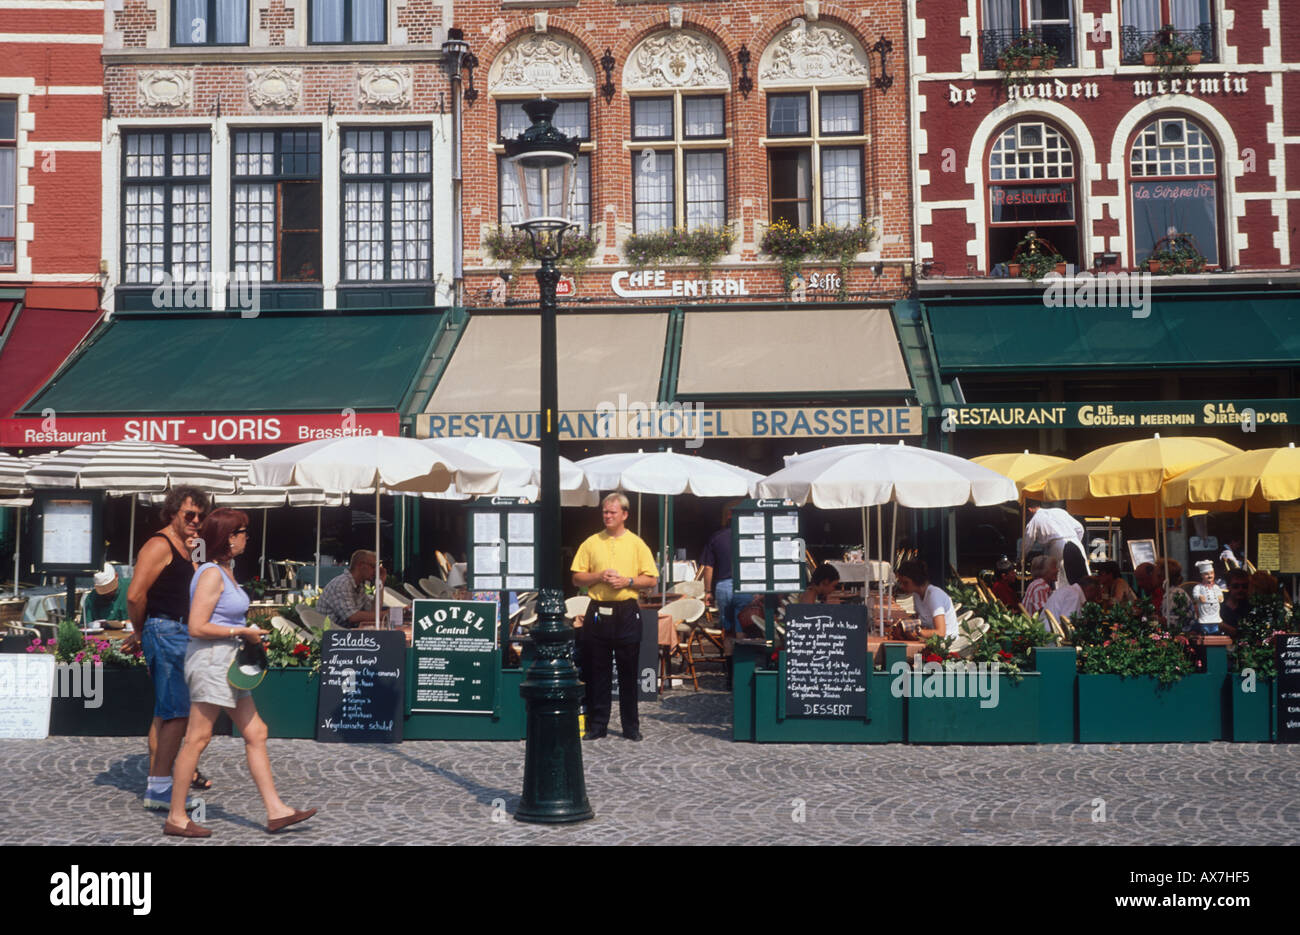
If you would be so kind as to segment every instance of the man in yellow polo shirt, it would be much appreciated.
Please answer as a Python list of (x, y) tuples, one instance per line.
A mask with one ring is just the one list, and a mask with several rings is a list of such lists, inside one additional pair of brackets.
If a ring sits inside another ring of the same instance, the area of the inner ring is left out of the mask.
[(629, 504), (623, 493), (611, 493), (601, 502), (604, 530), (584, 540), (571, 566), (575, 586), (587, 588), (591, 601), (583, 628), (591, 649), (589, 707), (587, 711), (585, 741), (605, 737), (611, 710), (612, 672), (611, 652), (618, 666), (620, 714), (624, 738), (636, 741), (643, 739), (639, 729), (637, 678), (641, 621), (637, 590), (655, 586), (658, 576), (653, 557), (643, 540), (625, 528)]

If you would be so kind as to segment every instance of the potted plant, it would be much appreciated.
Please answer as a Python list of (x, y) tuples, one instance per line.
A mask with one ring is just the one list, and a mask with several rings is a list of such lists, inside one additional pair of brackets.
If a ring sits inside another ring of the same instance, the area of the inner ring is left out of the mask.
[(1017, 276), (1034, 281), (1040, 280), (1050, 272), (1065, 273), (1066, 269), (1064, 258), (1050, 242), (1038, 237), (1035, 230), (1030, 230), (1018, 243), (1008, 264), (1008, 272), (1012, 277)]
[(783, 218), (778, 218), (767, 227), (758, 243), (761, 251), (777, 259), (781, 266), (784, 290), (789, 291), (793, 279), (807, 259), (816, 258), (836, 262), (840, 273), (840, 283), (837, 297), (841, 302), (848, 297), (848, 267), (859, 252), (869, 250), (875, 236), (875, 229), (865, 218), (856, 225), (848, 227), (825, 225), (812, 229), (799, 229)]
[(1264, 595), (1252, 600), (1250, 613), (1239, 621), (1235, 644), (1229, 653), (1232, 739), (1236, 741), (1271, 742), (1276, 727), (1275, 704), (1276, 659), (1274, 637), (1282, 632), (1300, 632), (1300, 605), (1288, 610), (1281, 595)]
[(141, 652), (123, 652), (119, 642), (96, 636), (84, 635), (73, 620), (66, 619), (60, 623), (55, 640), (33, 640), (27, 652), (52, 654), (65, 673), (56, 675), (57, 694), (51, 701), (50, 734), (69, 736), (142, 736), (148, 729), (154, 706), (153, 688)]
[(1059, 57), (1059, 50), (1030, 31), (1018, 36), (1007, 45), (1000, 54), (997, 61), (998, 68), (1003, 71), (1003, 80), (1004, 88), (1022, 82), (1027, 79), (1028, 72), (1035, 70), (1049, 70), (1054, 67)]
[(1165, 77), (1189, 71), (1190, 67), (1200, 63), (1203, 51), (1192, 42), (1180, 35), (1172, 25), (1166, 25), (1152, 39), (1143, 50), (1143, 64), (1149, 67), (1154, 65)]
[[(493, 262), (509, 264), (509, 281), (513, 283), (525, 263), (534, 262), (532, 243), (527, 233), (507, 225), (490, 228), (483, 238), (482, 245), (488, 256)], [(590, 232), (570, 231), (564, 235), (558, 265), (578, 275), (594, 257), (598, 246), (596, 237)]]
[(1152, 252), (1143, 265), (1147, 271), (1164, 275), (1201, 273), (1208, 263), (1197, 247), (1193, 237), (1187, 233), (1179, 232), (1170, 234), (1157, 242)]
[(305, 739), (314, 739), (318, 689), (317, 677), (321, 664), (321, 636), (325, 628), (310, 630), (304, 635), (295, 635), (273, 628), (269, 614), (250, 615), (249, 623), (267, 630), (267, 652), (268, 662), (266, 676), (252, 693), (259, 713), (273, 737)]

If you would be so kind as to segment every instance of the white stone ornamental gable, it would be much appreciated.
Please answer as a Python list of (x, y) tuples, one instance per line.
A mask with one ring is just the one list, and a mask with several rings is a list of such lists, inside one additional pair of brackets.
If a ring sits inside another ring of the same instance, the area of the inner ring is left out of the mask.
[(495, 57), (489, 72), (488, 88), (490, 94), (593, 93), (595, 88), (594, 70), (587, 56), (574, 44), (555, 35), (534, 33), (519, 38), (511, 43)]
[(629, 92), (676, 90), (730, 90), (731, 76), (727, 58), (716, 44), (704, 35), (686, 30), (671, 30), (653, 34), (640, 42), (631, 53), (624, 68), (623, 87)]
[(765, 48), (761, 58), (758, 74), (761, 87), (806, 86), (812, 83), (827, 84), (863, 85), (870, 77), (867, 54), (858, 41), (846, 31), (834, 25), (808, 23), (801, 19), (797, 19)]

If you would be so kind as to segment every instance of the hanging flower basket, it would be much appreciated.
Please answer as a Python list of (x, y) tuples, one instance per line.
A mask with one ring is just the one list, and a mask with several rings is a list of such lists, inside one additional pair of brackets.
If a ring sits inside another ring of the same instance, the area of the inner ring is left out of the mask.
[(1008, 265), (1009, 275), (1037, 281), (1053, 271), (1063, 275), (1066, 271), (1065, 259), (1050, 242), (1038, 237), (1035, 230), (1030, 230), (1017, 245)]

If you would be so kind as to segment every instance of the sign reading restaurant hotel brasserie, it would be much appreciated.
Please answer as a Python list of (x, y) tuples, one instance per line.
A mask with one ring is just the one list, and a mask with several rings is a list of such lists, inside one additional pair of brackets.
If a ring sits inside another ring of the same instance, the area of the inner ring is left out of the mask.
[(1183, 426), (1239, 426), (1245, 431), (1252, 431), (1256, 426), (1300, 424), (1300, 399), (1262, 399), (1256, 400), (1204, 401), (1133, 401), (1098, 403), (1061, 403), (961, 404), (944, 407), (941, 414), (941, 430), (949, 432), (968, 429), (1031, 428), (1093, 428)]
[[(837, 438), (918, 435), (924, 431), (922, 409), (914, 406), (859, 406), (779, 408), (713, 409), (690, 403), (659, 403), (648, 406), (630, 406), (623, 410), (572, 411), (559, 413), (558, 429), (561, 439), (673, 439), (687, 441), (695, 439), (786, 437), (820, 437)], [(527, 440), (538, 439), (537, 412), (424, 413), (416, 417), (417, 437), (479, 436)]]

